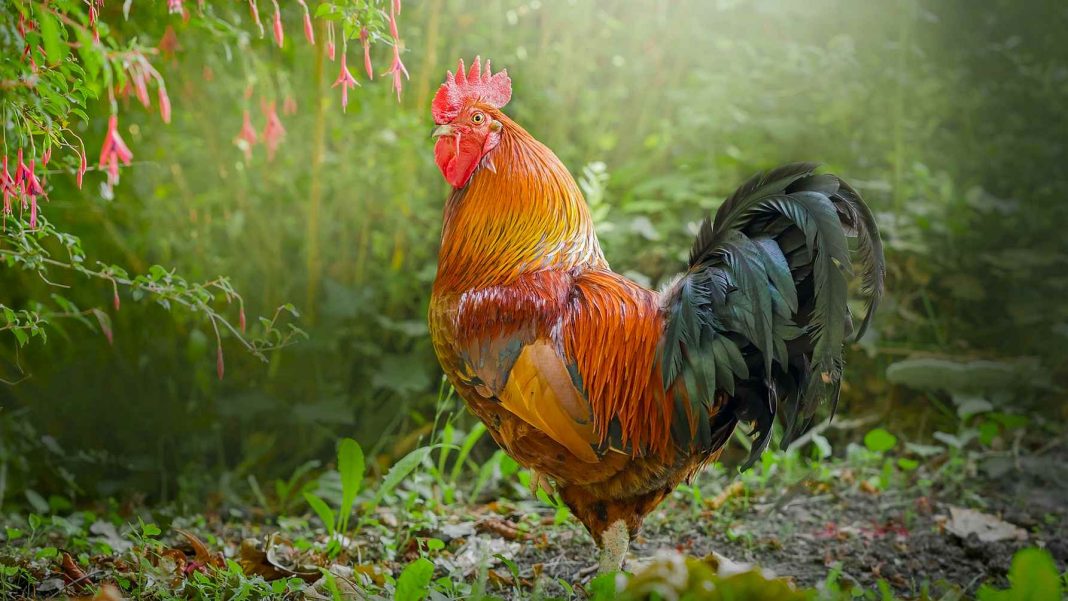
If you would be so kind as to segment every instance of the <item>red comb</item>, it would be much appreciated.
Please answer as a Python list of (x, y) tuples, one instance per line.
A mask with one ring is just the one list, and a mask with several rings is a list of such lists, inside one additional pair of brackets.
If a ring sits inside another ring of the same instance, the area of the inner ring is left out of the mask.
[(459, 60), (458, 68), (455, 76), (451, 71), (447, 73), (446, 81), (441, 85), (432, 102), (432, 113), (435, 123), (440, 125), (448, 122), (455, 118), (467, 103), (477, 101), (487, 104), (495, 108), (502, 108), (511, 98), (511, 82), (506, 70), (491, 75), (490, 60), (485, 61), (485, 71), (481, 70), (480, 59), (477, 55), (472, 65), (466, 72), (463, 60)]

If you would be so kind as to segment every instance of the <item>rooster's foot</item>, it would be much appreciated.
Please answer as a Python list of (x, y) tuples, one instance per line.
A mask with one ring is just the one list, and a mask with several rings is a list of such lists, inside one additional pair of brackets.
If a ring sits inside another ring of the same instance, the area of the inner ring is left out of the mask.
[(548, 476), (536, 470), (530, 469), (530, 482), (529, 486), (531, 494), (536, 496), (538, 489), (544, 490), (550, 497), (555, 493), (555, 489)]

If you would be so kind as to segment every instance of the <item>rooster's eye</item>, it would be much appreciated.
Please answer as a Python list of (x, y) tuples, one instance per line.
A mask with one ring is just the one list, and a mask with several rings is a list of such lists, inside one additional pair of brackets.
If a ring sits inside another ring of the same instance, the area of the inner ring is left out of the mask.
[(484, 122), (485, 118), (484, 113), (474, 113), (471, 118), (473, 123), (480, 124)]

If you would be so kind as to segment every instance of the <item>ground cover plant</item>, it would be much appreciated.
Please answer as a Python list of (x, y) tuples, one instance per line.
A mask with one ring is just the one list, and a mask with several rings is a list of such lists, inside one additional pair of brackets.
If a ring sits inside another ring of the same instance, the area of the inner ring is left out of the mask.
[[(150, 599), (225, 598), (593, 598), (1060, 599), (1066, 589), (1065, 440), (1068, 309), (1064, 140), (1068, 139), (1065, 12), (1059, 2), (881, 2), (759, 0), (598, 2), (424, 0), (146, 0), (16, 0), (0, 5), (0, 545), (0, 598)], [(425, 323), (447, 188), (434, 164), (430, 103), (446, 69), (477, 53), (508, 70), (517, 91), (506, 111), (554, 150), (579, 181), (612, 268), (643, 284), (660, 287), (680, 268), (699, 224), (747, 175), (782, 163), (813, 158), (854, 184), (874, 211), (887, 255), (887, 295), (867, 335), (846, 348), (842, 398), (833, 421), (819, 414), (813, 430), (739, 474), (749, 439), (736, 435), (719, 465), (674, 492), (647, 520), (621, 575), (598, 577), (590, 570), (596, 548), (556, 495), (529, 491), (531, 475), (502, 453), (442, 378)]]

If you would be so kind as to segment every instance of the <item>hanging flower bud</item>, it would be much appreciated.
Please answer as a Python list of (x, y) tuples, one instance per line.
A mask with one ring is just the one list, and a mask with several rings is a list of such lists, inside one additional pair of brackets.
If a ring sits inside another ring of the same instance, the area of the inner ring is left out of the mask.
[(274, 101), (264, 108), (267, 117), (267, 121), (262, 135), (264, 143), (267, 149), (268, 161), (273, 160), (276, 151), (282, 140), (285, 136), (286, 132), (277, 114)]
[(396, 10), (396, 3), (395, 2), (391, 7), (389, 23), (390, 21), (390, 33), (392, 37), (395, 41), (399, 39), (398, 27), (397, 26), (396, 16), (399, 11)]
[(160, 108), (160, 114), (164, 123), (169, 124), (171, 121), (171, 104), (166, 89), (161, 80), (157, 89)]
[(220, 344), (217, 348), (217, 366), (216, 364), (218, 380), (222, 380), (224, 376), (224, 359), (223, 350)]
[(304, 8), (304, 30), (305, 36), (308, 42), (313, 45), (315, 44), (314, 30), (311, 17), (310, 12), (306, 3), (305, 0), (298, 0), (299, 4)]
[(246, 108), (244, 112), (242, 127), (234, 142), (245, 154), (247, 160), (251, 160), (253, 147), (257, 141), (257, 136), (256, 131), (252, 125), (249, 112)]
[(0, 171), (0, 193), (2, 193), (3, 201), (2, 210), (4, 217), (4, 222), (6, 227), (6, 216), (12, 213), (11, 198), (15, 191), (15, 185), (8, 168), (8, 157), (5, 155), (2, 160), (2, 171)]
[(246, 317), (243, 305), (242, 303), (239, 308), (239, 327), (242, 333), (246, 333)]
[(122, 139), (118, 131), (117, 115), (112, 115), (109, 120), (108, 128), (100, 154), (99, 167), (106, 169), (108, 176), (108, 185), (113, 186), (119, 181), (119, 168), (117, 164), (121, 161), (124, 165), (129, 166), (133, 155)]
[(87, 169), (87, 163), (86, 154), (83, 146), (79, 155), (79, 167), (76, 174), (76, 183), (78, 188), (81, 190), (84, 176)]
[(297, 102), (291, 95), (287, 95), (283, 102), (283, 115), (295, 115), (298, 110)]
[(273, 27), (273, 32), (275, 40), (279, 48), (283, 47), (284, 43), (284, 34), (280, 12), (280, 9), (276, 0), (273, 3), (275, 9)]
[(359, 85), (347, 68), (347, 53), (344, 48), (341, 57), (341, 65), (338, 76), (332, 86), (334, 88), (341, 85), (342, 102), (343, 112), (346, 111), (348, 100), (348, 90)]
[(327, 21), (327, 50), (328, 56), (331, 61), (335, 61), (335, 44), (334, 25), (332, 21)]
[(258, 7), (255, 0), (249, 0), (250, 12), (254, 22), (257, 26), (259, 28), (261, 37), (266, 34), (259, 15)]
[(361, 29), (360, 36), (360, 40), (363, 50), (363, 56), (365, 71), (369, 79), (373, 79), (373, 71), (370, 53), (370, 38), (368, 30), (365, 27)]
[(116, 286), (113, 290), (113, 306), (115, 311), (118, 312), (121, 307), (121, 300)]
[(139, 69), (130, 69), (130, 77), (137, 98), (146, 109), (150, 106), (150, 100), (148, 92), (147, 85), (144, 73)]
[(172, 58), (177, 50), (179, 49), (179, 46), (175, 30), (171, 25), (167, 25), (164, 33), (159, 42), (158, 49), (165, 58)]

